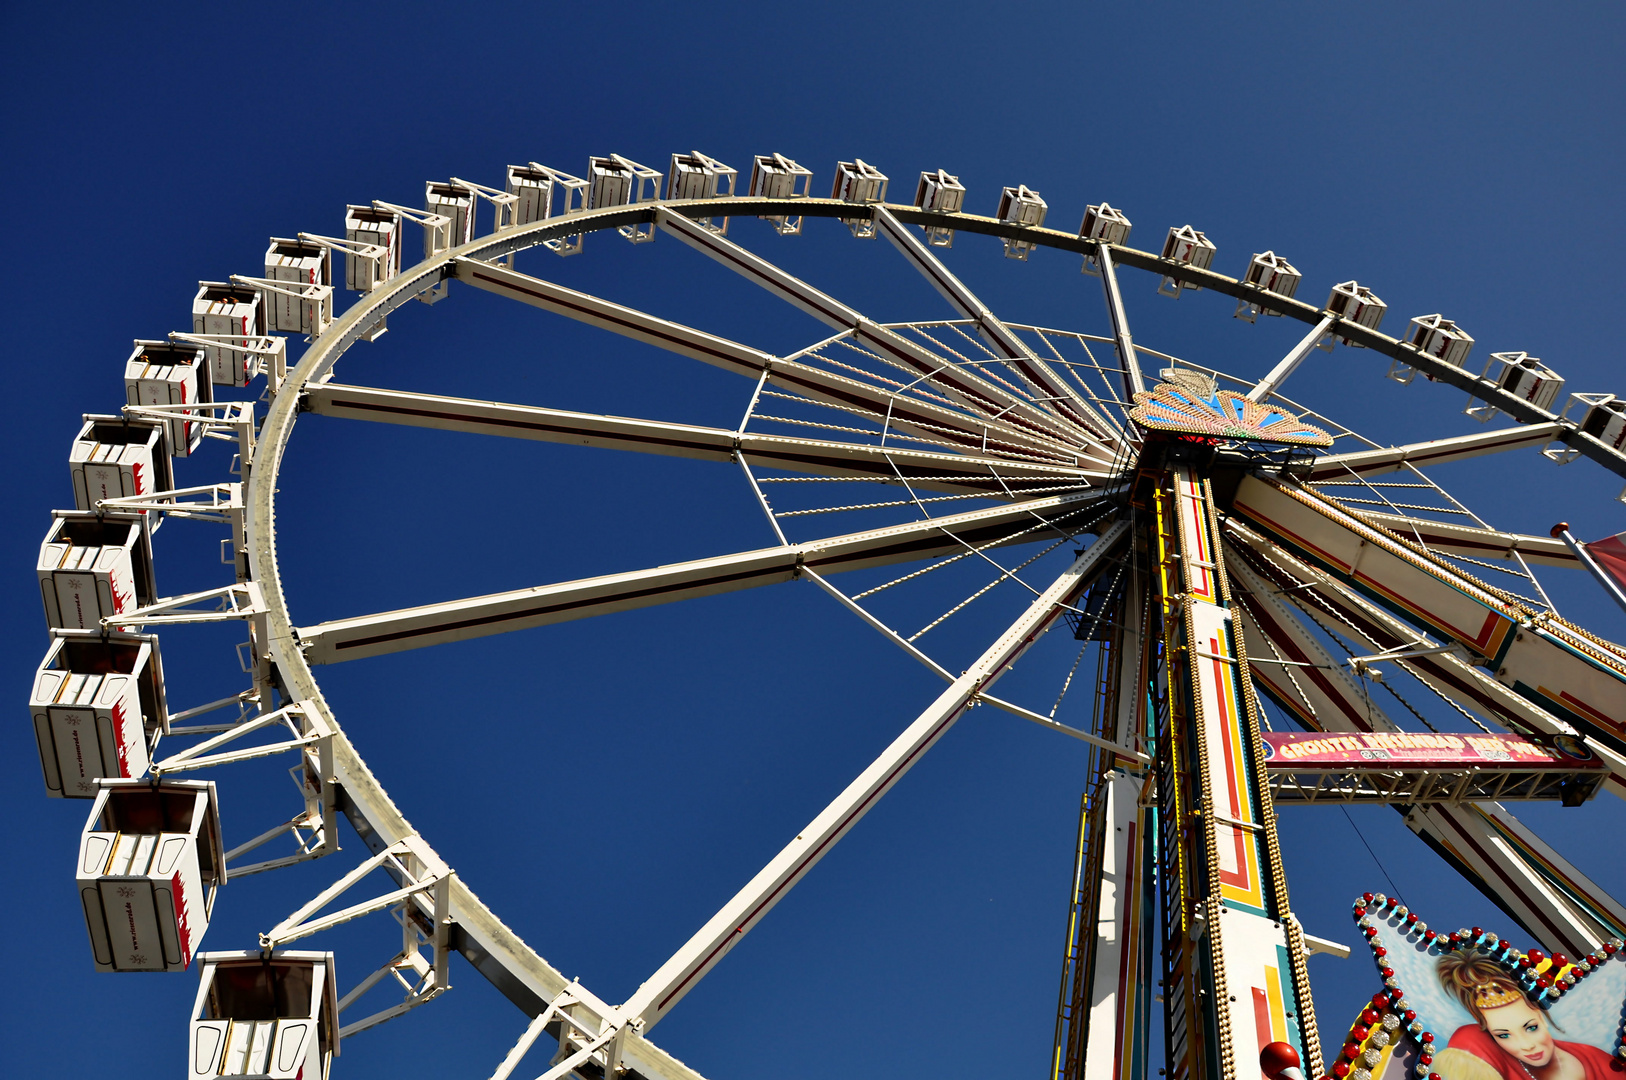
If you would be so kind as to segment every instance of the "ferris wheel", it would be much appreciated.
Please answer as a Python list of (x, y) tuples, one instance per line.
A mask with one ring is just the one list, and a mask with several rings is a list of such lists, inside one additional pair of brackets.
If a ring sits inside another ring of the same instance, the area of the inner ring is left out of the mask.
[[(1088, 755), (1051, 1066), (1053, 1077), (1146, 1077), (1156, 1039), (1170, 1077), (1248, 1076), (1256, 1040), (1290, 1044), (1314, 1076), (1326, 1069), (1304, 958), (1337, 946), (1306, 934), (1292, 913), (1274, 817), (1277, 803), (1384, 803), (1548, 949), (1579, 957), (1626, 933), (1626, 911), (1502, 804), (1626, 795), (1626, 650), (1557, 615), (1535, 568), (1599, 569), (1583, 543), (1500, 530), (1431, 479), (1428, 468), (1522, 449), (1564, 465), (1582, 456), (1626, 478), (1626, 399), (1574, 392), (1541, 359), (1508, 350), (1470, 368), (1473, 338), (1443, 314), (1422, 314), (1391, 338), (1382, 299), (1354, 280), (1334, 285), (1322, 307), (1299, 299), (1300, 271), (1272, 251), (1253, 254), (1237, 279), (1212, 270), (1217, 247), (1191, 225), (1170, 228), (1155, 252), (1131, 248), (1125, 212), (1092, 204), (1076, 232), (1046, 228), (1047, 203), (1023, 184), (1003, 189), (994, 216), (969, 214), (956, 176), (921, 172), (911, 203), (887, 201), (888, 177), (864, 161), (838, 162), (829, 198), (812, 195), (812, 171), (779, 153), (755, 158), (743, 194), (735, 170), (699, 152), (673, 155), (665, 174), (617, 155), (591, 158), (584, 178), (535, 163), (509, 167), (503, 186), (431, 181), (422, 208), (382, 202), (346, 208), (343, 230), (271, 239), (262, 272), (199, 284), (190, 330), (133, 345), (122, 411), (87, 414), (70, 452), (74, 505), (54, 512), (38, 566), (50, 638), (30, 702), (47, 795), (91, 801), (75, 873), (98, 972), (200, 970), (186, 1053), (189, 1076), (326, 1076), (343, 1037), (410, 1014), (448, 991), (450, 955), (459, 953), (519, 1009), (513, 1048), (490, 1075), (681, 1080), (706, 1074), (663, 1051), (651, 1031), (974, 705), (990, 706), (1084, 746)], [(793, 581), (807, 581), (944, 687), (876, 758), (620, 1004), (567, 977), (505, 924), (397, 807), (324, 697), (317, 674), (326, 665)], [(289, 609), (277, 554), (278, 468), (303, 414), (706, 461), (739, 474), (776, 542), (701, 558), (311, 624)], [(402, 304), (446, 299), (454, 282), (738, 376), (738, 423), (717, 427), (344, 383), (338, 363), (357, 342), (377, 340)], [(541, 259), (657, 240), (683, 245), (824, 324), (827, 334), (783, 355), (551, 281)], [(1384, 446), (1284, 391), (1316, 349), (1368, 349), (1395, 377), (1464, 389), (1484, 432)], [(826, 227), (888, 244), (949, 303), (953, 318), (881, 323), (746, 246), (733, 225), (754, 218), (784, 237)], [(994, 313), (938, 256), (960, 233), (995, 237), (1014, 261), (1043, 248), (1070, 253), (1100, 282), (1111, 334), (1009, 321)], [(1307, 332), (1269, 371), (1232, 374), (1136, 342), (1119, 284), (1198, 304), (1221, 294), (1228, 315), (1296, 318)], [(338, 853), (341, 818), (368, 854), (341, 853), (331, 883), (251, 942), (203, 941), (213, 909), (257, 876)], [(171, 710), (158, 638), (187, 623), (243, 624), (243, 691), (197, 708)], [(174, 516), (223, 524), (224, 583), (185, 595), (159, 595), (152, 534)], [(257, 835), (222, 814), (213, 777), (273, 756), (292, 761), (301, 796), (294, 816)], [(301, 945), (342, 922), (390, 914), (401, 924), (402, 950), (382, 964)], [(1045, 637), (1069, 642), (1044, 701), (1000, 695), (993, 684)], [(942, 627), (974, 624), (980, 653), (938, 651)], [(405, 995), (383, 1009), (352, 1008), (390, 984)], [(403, 268), (413, 229), (422, 231), (422, 260)], [(544, 1034), (552, 1061), (523, 1066)]]

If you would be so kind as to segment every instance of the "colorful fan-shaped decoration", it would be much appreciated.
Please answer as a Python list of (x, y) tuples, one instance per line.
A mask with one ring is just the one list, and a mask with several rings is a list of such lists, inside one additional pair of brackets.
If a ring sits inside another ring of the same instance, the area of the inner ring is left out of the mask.
[(1252, 401), (1231, 391), (1216, 391), (1212, 380), (1196, 371), (1178, 370), (1164, 372), (1165, 380), (1149, 391), (1136, 392), (1129, 418), (1146, 429), (1193, 435), (1311, 447), (1329, 447), (1333, 440), (1326, 432), (1302, 422), (1298, 417), (1273, 405)]

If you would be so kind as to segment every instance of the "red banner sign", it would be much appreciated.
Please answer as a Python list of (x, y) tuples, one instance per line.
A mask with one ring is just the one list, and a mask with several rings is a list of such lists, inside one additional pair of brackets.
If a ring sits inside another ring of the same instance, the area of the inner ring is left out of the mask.
[(1500, 733), (1450, 734), (1388, 732), (1376, 733), (1350, 733), (1272, 732), (1262, 734), (1267, 768), (1300, 769), (1343, 764), (1371, 766), (1379, 762), (1400, 767), (1433, 767), (1445, 769), (1465, 767), (1573, 770), (1605, 767), (1579, 740), (1562, 735), (1548, 742), (1537, 742), (1519, 735)]

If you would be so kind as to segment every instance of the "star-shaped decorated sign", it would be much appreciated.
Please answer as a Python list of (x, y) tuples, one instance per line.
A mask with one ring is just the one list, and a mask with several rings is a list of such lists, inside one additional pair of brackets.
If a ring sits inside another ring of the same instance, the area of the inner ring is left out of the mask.
[(1477, 927), (1435, 931), (1395, 898), (1368, 892), (1354, 901), (1353, 916), (1366, 940), (1385, 987), (1356, 1020), (1340, 1050), (1329, 1049), (1329, 1073), (1338, 1080), (1410, 1080), (1434, 1075), (1444, 1080), (1626, 1080), (1626, 943), (1617, 937), (1585, 957), (1546, 956), (1539, 948), (1522, 951), (1510, 941)]

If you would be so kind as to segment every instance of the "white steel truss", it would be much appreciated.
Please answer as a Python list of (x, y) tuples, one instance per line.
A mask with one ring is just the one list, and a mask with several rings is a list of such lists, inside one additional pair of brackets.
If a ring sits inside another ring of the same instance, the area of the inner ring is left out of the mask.
[(263, 374), (267, 379), (267, 392), (274, 397), (287, 375), (286, 338), (278, 335), (258, 335), (240, 336), (170, 332), (167, 336), (170, 341), (209, 347), (227, 346), (253, 357), (249, 370), (251, 379)]
[(744, 460), (753, 465), (828, 476), (849, 476), (895, 483), (898, 472), (912, 484), (934, 491), (984, 492), (993, 498), (1015, 498), (1029, 484), (1088, 486), (1107, 479), (1106, 471), (966, 454), (934, 453), (920, 450), (778, 436), (750, 432), (326, 383), (306, 391), (308, 411), (324, 415), (718, 461)]
[[(155, 777), (252, 760), (289, 752), (299, 752), (301, 762), (288, 771), (301, 791), (305, 806), (299, 814), (225, 853), (226, 875), (239, 878), (317, 858), (338, 850), (337, 829), (338, 797), (333, 754), (333, 732), (312, 702), (300, 702), (241, 721), (184, 750), (153, 763), (150, 770)], [(292, 834), (299, 849), (297, 854), (234, 867), (232, 861), (282, 836)], [(274, 728), (284, 728), (291, 738), (233, 750), (220, 749), (249, 735)], [(189, 733), (171, 726), (170, 735)]]
[[(401, 1015), (449, 990), (450, 885), (455, 875), (437, 855), (414, 835), (406, 836), (371, 856), (260, 937), (261, 948), (269, 951), (360, 917), (393, 908), (403, 929), (403, 950), (362, 980), (338, 1001), (341, 1014), (385, 977), (393, 977), (409, 992), (406, 1001), (345, 1025), (340, 1031), (341, 1038)], [(382, 870), (401, 884), (392, 890), (325, 915), (316, 914), (376, 870)]]

